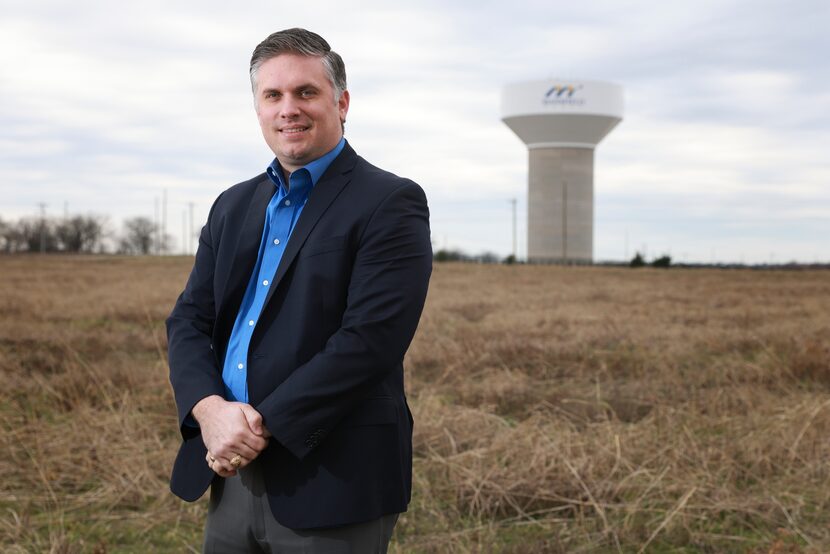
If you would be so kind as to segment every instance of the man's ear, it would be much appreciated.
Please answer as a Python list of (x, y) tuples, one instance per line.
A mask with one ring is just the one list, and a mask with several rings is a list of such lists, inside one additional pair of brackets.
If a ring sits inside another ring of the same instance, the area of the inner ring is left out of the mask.
[(350, 98), (348, 90), (344, 90), (341, 94), (339, 99), (337, 103), (341, 122), (343, 123), (345, 122), (349, 106)]

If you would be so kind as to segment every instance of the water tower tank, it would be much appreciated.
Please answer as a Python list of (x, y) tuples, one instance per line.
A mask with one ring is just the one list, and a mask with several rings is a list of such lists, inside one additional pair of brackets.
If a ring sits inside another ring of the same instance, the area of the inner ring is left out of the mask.
[(528, 184), (528, 261), (540, 263), (563, 262), (589, 263), (593, 261), (593, 168), (594, 148), (623, 118), (623, 94), (621, 86), (607, 82), (587, 80), (563, 80), (555, 79), (515, 83), (504, 86), (501, 109), (502, 119), (527, 146), (529, 153)]

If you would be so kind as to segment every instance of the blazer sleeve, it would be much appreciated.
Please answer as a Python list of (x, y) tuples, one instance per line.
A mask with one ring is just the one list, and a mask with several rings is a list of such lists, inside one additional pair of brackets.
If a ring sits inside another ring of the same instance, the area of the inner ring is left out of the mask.
[(264, 423), (275, 439), (301, 460), (315, 447), (318, 441), (400, 364), (413, 337), (424, 305), (432, 264), (432, 254), (426, 198), (421, 188), (413, 182), (406, 181), (380, 202), (365, 227), (358, 244), (348, 288), (346, 307), (341, 326), (328, 340), (323, 350), (297, 369), (255, 408), (263, 415)]
[(168, 357), (171, 383), (177, 407), (180, 427), (183, 438), (190, 438), (199, 433), (198, 426), (190, 414), (192, 407), (200, 400), (215, 393), (224, 397), (224, 387), (217, 359), (213, 351), (212, 336), (215, 319), (214, 278), (216, 247), (212, 231), (216, 208), (221, 198), (221, 194), (212, 207), (207, 222), (201, 231), (194, 265), (185, 287), (166, 322), (168, 341)]

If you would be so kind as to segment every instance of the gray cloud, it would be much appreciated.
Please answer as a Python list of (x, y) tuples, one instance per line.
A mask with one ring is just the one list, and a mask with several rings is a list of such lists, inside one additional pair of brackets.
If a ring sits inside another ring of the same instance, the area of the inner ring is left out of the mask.
[(625, 243), (667, 249), (690, 260), (710, 261), (713, 251), (722, 260), (767, 261), (772, 254), (830, 259), (827, 231), (830, 169), (823, 151), (830, 138), (830, 91), (825, 53), (830, 49), (823, 26), (830, 18), (830, 5), (819, 1), (686, 1), (670, 3), (604, 1), (565, 5), (546, 2), (419, 2), (400, 9), (383, 2), (300, 4), (255, 2), (236, 7), (212, 0), (203, 2), (122, 4), (42, 2), (12, 2), (0, 23), (0, 184), (3, 194), (0, 216), (14, 217), (35, 212), (37, 202), (47, 201), (54, 210), (67, 201), (73, 211), (109, 213), (114, 220), (133, 215), (152, 215), (154, 200), (167, 190), (173, 219), (192, 201), (201, 220), (218, 191), (263, 169), (272, 157), (259, 136), (246, 77), (248, 56), (255, 43), (273, 30), (298, 25), (320, 31), (346, 59), (352, 98), (346, 137), (372, 162), (420, 181), (431, 199), (436, 245), (507, 253), (511, 250), (510, 197), (525, 202), (526, 149), (499, 120), (499, 93), (503, 83), (526, 78), (587, 77), (619, 81), (626, 89), (626, 119), (596, 150), (596, 257), (623, 258)]

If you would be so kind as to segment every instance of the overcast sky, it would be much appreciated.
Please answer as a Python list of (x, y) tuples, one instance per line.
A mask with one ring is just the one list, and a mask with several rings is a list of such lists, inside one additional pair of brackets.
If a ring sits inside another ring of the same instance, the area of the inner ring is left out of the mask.
[(505, 83), (524, 79), (585, 78), (615, 81), (625, 88), (625, 120), (597, 147), (595, 159), (595, 260), (621, 260), (644, 248), (649, 258), (666, 253), (682, 261), (830, 261), (830, 3), (825, 0), (676, 1), (344, 2), (121, 2), (0, 0), (0, 217), (6, 220), (36, 214), (44, 201), (48, 214), (87, 213), (107, 215), (116, 232), (123, 217), (154, 216), (156, 199), (168, 192), (168, 230), (180, 248), (183, 215), (192, 201), (198, 228), (217, 193), (262, 171), (273, 158), (262, 139), (252, 106), (246, 67), (253, 47), (272, 31), (300, 25), (322, 34), (345, 59), (352, 100), (345, 137), (368, 161), (421, 183), (430, 199), (434, 246), (507, 254), (512, 251), (511, 198), (518, 198), (520, 258), (526, 246), (527, 150), (499, 118), (500, 90)]

